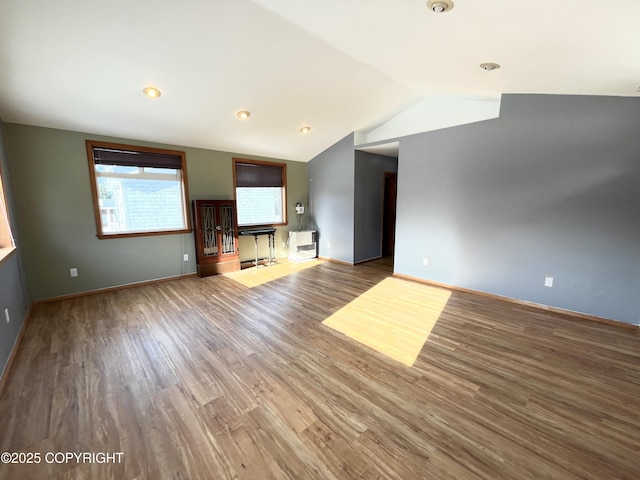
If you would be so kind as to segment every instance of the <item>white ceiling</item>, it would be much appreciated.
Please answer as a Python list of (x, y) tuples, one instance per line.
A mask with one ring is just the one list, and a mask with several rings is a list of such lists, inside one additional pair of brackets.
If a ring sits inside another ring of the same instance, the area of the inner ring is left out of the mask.
[[(320, 3), (297, 0), (57, 0), (0, 0), (0, 116), (4, 121), (293, 160), (307, 161), (353, 131), (370, 132), (428, 96), (494, 101), (502, 93), (535, 93), (640, 96), (640, 0), (619, 0), (612, 4), (594, 0), (455, 0), (454, 10), (438, 15), (426, 9), (426, 0), (324, 0)], [(141, 90), (151, 84), (163, 92), (159, 99), (146, 99)], [(480, 62), (498, 62), (503, 68), (489, 73), (479, 68)], [(243, 122), (234, 115), (245, 108), (252, 116)], [(311, 125), (312, 132), (305, 136), (298, 132), (303, 125)]]

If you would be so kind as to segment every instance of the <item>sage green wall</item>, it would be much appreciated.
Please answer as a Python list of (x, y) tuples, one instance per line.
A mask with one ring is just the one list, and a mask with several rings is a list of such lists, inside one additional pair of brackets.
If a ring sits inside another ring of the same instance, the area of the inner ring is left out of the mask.
[[(233, 153), (153, 143), (16, 124), (4, 124), (7, 158), (11, 168), (14, 197), (31, 296), (35, 300), (192, 273), (196, 272), (194, 241), (193, 234), (153, 236), (102, 240), (97, 239), (86, 154), (85, 140), (89, 139), (186, 151), (189, 199), (233, 199), (232, 157), (277, 161), (287, 164), (287, 210), (291, 228), (296, 229), (295, 202), (307, 203), (306, 163), (251, 156)], [(278, 227), (276, 238), (277, 257), (287, 256), (284, 244), (288, 235), (288, 227)], [(241, 260), (251, 259), (254, 254), (253, 238), (240, 238)], [(263, 256), (267, 253), (266, 238), (260, 238), (260, 249)], [(78, 268), (78, 277), (69, 277), (69, 268)], [(183, 262), (183, 253), (189, 253), (189, 262)]]
[[(2, 175), (1, 179), (3, 184), (10, 226), (16, 245), (16, 250), (7, 258), (0, 262), (0, 377), (4, 375), (7, 363), (14, 348), (21, 329), (27, 316), (28, 308), (31, 302), (28, 296), (24, 272), (23, 253), (22, 243), (17, 231), (16, 215), (10, 171), (5, 150), (5, 144), (3, 132), (3, 123), (0, 118), (0, 171)], [(5, 320), (5, 310), (8, 314), (10, 319), (9, 324)]]

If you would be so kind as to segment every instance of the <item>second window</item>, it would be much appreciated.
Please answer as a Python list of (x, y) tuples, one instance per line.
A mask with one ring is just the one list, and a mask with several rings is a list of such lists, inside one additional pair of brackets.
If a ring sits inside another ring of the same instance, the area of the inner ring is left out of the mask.
[(287, 223), (286, 214), (286, 164), (239, 159), (233, 159), (234, 183), (237, 207), (238, 226), (245, 226), (283, 225)]

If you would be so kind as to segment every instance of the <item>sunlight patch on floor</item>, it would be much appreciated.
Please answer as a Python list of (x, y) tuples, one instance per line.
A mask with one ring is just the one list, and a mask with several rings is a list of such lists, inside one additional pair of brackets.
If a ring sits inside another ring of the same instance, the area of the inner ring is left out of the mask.
[(248, 268), (240, 271), (224, 274), (225, 276), (234, 280), (249, 288), (252, 288), (263, 284), (323, 263), (323, 260), (313, 259), (315, 260), (307, 260), (303, 262), (297, 262), (282, 261), (274, 265)]
[(432, 329), (450, 297), (450, 291), (405, 280), (388, 277), (367, 291), (323, 321), (324, 324), (344, 334), (350, 338), (408, 366), (413, 366)]

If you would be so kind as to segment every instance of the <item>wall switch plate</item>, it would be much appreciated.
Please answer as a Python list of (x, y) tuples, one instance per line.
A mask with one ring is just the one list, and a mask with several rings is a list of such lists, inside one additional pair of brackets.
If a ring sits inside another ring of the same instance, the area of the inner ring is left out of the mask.
[(428, 257), (424, 257), (422, 262), (424, 266), (428, 266), (429, 265), (429, 261)]
[(4, 312), (6, 321), (7, 324), (11, 323), (10, 322), (10, 316), (8, 308), (5, 308)]
[(184, 255), (183, 253), (183, 261), (186, 262), (189, 260), (189, 255), (185, 253)]
[(76, 277), (78, 276), (78, 272), (77, 268), (71, 268), (70, 271), (70, 276), (72, 277)]
[(545, 277), (544, 286), (547, 287), (553, 287), (554, 278), (549, 276), (547, 276)]

